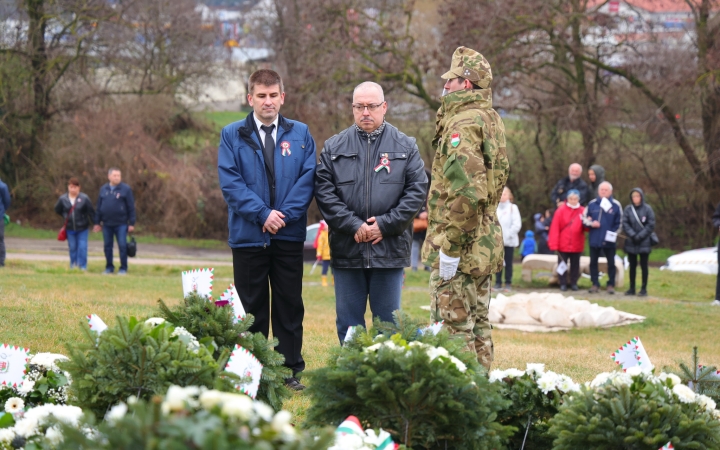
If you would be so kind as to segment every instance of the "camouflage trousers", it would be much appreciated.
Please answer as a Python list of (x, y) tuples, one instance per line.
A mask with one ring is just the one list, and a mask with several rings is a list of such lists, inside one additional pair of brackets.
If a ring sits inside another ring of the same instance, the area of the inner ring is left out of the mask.
[(491, 336), (491, 326), (488, 320), (488, 316), (490, 301), (490, 276), (475, 277), (458, 272), (454, 278), (445, 282), (439, 275), (439, 270), (434, 269), (430, 277), (431, 307), (431, 320), (435, 322), (444, 320), (445, 327), (453, 335), (465, 339), (468, 351), (475, 353), (479, 362), (489, 371), (493, 360), (493, 344)]

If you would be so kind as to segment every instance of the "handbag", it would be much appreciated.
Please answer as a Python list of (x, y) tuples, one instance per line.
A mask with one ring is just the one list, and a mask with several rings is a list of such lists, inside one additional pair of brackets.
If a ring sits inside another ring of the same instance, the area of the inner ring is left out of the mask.
[(421, 232), (427, 230), (428, 226), (428, 220), (426, 219), (422, 219), (415, 217), (413, 223), (413, 231), (414, 233)]
[(66, 227), (69, 219), (73, 212), (77, 203), (76, 199), (76, 203), (72, 205), (72, 206), (66, 217), (63, 227), (59, 230), (57, 238), (58, 241), (66, 241), (67, 239)]
[(126, 241), (127, 256), (130, 257), (134, 257), (136, 256), (137, 248), (137, 244), (134, 237), (135, 236), (129, 235), (129, 240)]
[[(655, 246), (659, 244), (659, 239), (656, 233), (653, 231), (650, 236), (650, 238), (651, 246)], [(645, 228), (644, 224), (641, 222), (636, 212), (634, 207), (631, 204), (630, 206), (637, 221), (643, 228)]]

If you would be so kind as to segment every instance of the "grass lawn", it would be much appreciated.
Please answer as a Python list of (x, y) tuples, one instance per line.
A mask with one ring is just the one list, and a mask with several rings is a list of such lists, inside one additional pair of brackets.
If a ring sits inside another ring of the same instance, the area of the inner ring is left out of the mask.
[[(720, 317), (720, 309), (708, 305), (713, 298), (715, 277), (692, 273), (676, 273), (651, 269), (649, 291), (654, 297), (644, 299), (616, 295), (610, 300), (596, 300), (603, 305), (646, 316), (647, 320), (642, 324), (606, 329), (590, 329), (545, 334), (503, 330), (494, 330), (496, 368), (524, 367), (527, 362), (546, 363), (547, 369), (567, 374), (577, 381), (589, 381), (597, 372), (613, 370), (616, 366), (609, 357), (611, 352), (635, 335), (640, 336), (655, 366), (675, 365), (680, 360), (688, 360), (694, 345), (698, 345), (702, 362), (706, 364), (720, 364), (720, 342), (712, 337)], [(0, 342), (29, 347), (32, 352), (66, 352), (66, 347), (80, 337), (80, 324), (86, 314), (96, 313), (110, 325), (116, 315), (147, 317), (155, 314), (157, 299), (161, 298), (170, 304), (180, 302), (182, 293), (180, 272), (190, 267), (146, 266), (131, 266), (128, 277), (102, 276), (103, 263), (90, 263), (89, 273), (68, 270), (65, 263), (10, 261), (7, 267), (0, 270)], [(306, 306), (304, 354), (308, 371), (324, 365), (329, 349), (337, 344), (333, 289), (320, 287), (319, 269), (311, 276), (306, 265), (304, 296)], [(408, 273), (402, 300), (403, 309), (414, 317), (426, 319), (429, 313), (419, 308), (429, 303), (427, 291), (428, 272)], [(232, 270), (229, 266), (215, 269), (215, 288), (220, 292), (232, 282)], [(301, 393), (285, 406), (302, 419), (309, 402)], [(515, 265), (515, 289), (522, 290), (545, 288), (541, 279), (527, 285), (520, 280), (520, 265)], [(576, 293), (578, 298), (594, 299), (585, 290)], [(579, 286), (589, 288), (589, 280), (582, 278)]]

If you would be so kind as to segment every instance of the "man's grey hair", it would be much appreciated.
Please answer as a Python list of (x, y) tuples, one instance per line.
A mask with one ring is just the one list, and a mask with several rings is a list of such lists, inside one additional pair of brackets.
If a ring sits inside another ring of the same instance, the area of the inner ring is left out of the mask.
[(121, 172), (120, 168), (112, 167), (108, 169), (108, 175), (110, 175), (115, 171)]
[(369, 81), (365, 81), (367, 82), (363, 82), (356, 86), (353, 92), (353, 99), (358, 91), (362, 91), (372, 89), (374, 89), (378, 91), (380, 95), (381, 102), (384, 102), (384, 92), (382, 86), (377, 83)]
[(611, 183), (607, 181), (603, 181), (598, 187), (598, 188), (604, 185), (606, 185), (612, 192), (613, 188), (613, 187)]
[(578, 163), (574, 163), (572, 164), (568, 167), (568, 171), (569, 170), (574, 167), (572, 166), (578, 166), (582, 171), (582, 165), (581, 165)]

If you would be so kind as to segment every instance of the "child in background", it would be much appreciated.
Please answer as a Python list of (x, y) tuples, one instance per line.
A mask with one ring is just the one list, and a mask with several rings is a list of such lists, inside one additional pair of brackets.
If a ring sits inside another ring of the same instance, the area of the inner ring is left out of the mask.
[(525, 238), (521, 244), (521, 255), (523, 259), (528, 255), (533, 254), (537, 252), (537, 244), (534, 238), (534, 232), (529, 230), (525, 234)]
[(330, 249), (328, 239), (328, 228), (327, 223), (321, 219), (320, 224), (314, 245), (316, 249), (316, 256), (318, 260), (322, 260), (322, 274), (321, 278), (323, 287), (328, 287), (327, 274), (331, 262)]

